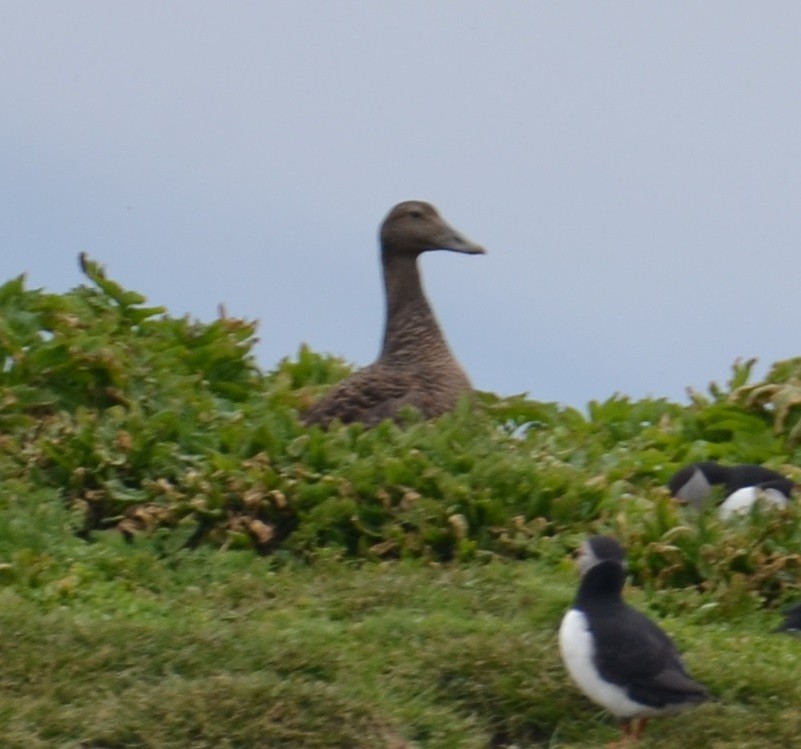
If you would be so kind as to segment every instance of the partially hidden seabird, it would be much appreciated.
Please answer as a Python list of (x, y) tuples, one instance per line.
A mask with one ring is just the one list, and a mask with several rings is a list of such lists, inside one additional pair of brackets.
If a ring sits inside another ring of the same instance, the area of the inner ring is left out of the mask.
[(701, 509), (711, 495), (714, 485), (723, 487), (725, 498), (718, 508), (718, 514), (723, 519), (727, 519), (735, 514), (748, 511), (755, 502), (762, 499), (768, 504), (779, 506), (785, 506), (789, 500), (795, 483), (778, 472), (757, 464), (743, 464), (728, 466), (712, 461), (701, 461), (685, 466), (677, 471), (668, 482), (668, 487), (673, 497)]
[(450, 350), (423, 289), (417, 258), (426, 251), (443, 250), (473, 255), (485, 253), (485, 249), (470, 240), (447, 223), (432, 205), (421, 201), (407, 201), (398, 204), (389, 212), (380, 229), (381, 258), (386, 298), (386, 317), (382, 348), (377, 360), (334, 386), (303, 415), (305, 424), (326, 427), (336, 419), (344, 423), (359, 422), (371, 427), (386, 419), (396, 418), (402, 407), (415, 407), (428, 420), (453, 409), (461, 395), (473, 391), (470, 380)]

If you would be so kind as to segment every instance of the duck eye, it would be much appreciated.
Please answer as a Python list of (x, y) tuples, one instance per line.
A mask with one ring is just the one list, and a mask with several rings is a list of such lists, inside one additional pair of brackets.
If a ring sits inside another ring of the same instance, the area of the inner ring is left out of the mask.
[(423, 214), (421, 210), (417, 209), (412, 209), (414, 210), (411, 210), (409, 215), (414, 218), (423, 218)]

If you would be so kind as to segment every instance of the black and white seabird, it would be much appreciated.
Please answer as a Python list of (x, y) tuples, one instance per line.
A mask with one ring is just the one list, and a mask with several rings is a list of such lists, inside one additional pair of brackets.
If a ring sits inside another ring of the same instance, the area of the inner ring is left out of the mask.
[(784, 610), (784, 619), (781, 625), (777, 628), (776, 632), (787, 632), (793, 634), (801, 634), (801, 601)]
[(574, 604), (564, 617), (559, 630), (559, 646), (563, 661), (572, 679), (587, 696), (621, 721), (626, 740), (637, 740), (651, 717), (680, 713), (707, 700), (707, 690), (687, 674), (678, 651), (670, 638), (658, 625), (624, 602), (622, 595), (626, 574), (625, 551), (614, 538), (599, 535), (589, 538), (581, 547), (578, 559), (582, 579)]
[(719, 508), (719, 515), (725, 519), (738, 512), (747, 511), (756, 500), (761, 498), (774, 505), (784, 506), (790, 498), (794, 483), (783, 475), (757, 464), (745, 464), (726, 466), (713, 461), (701, 461), (681, 468), (669, 479), (668, 488), (673, 496), (700, 509), (709, 497), (713, 486), (722, 486), (726, 498)]

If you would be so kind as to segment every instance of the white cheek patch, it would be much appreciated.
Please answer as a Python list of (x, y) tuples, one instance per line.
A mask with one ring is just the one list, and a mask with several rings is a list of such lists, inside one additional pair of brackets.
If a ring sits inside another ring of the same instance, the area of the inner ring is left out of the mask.
[(695, 506), (700, 507), (708, 497), (711, 491), (711, 486), (704, 474), (700, 469), (695, 469), (691, 477), (681, 488), (676, 495), (678, 498)]
[(598, 558), (594, 553), (588, 541), (585, 541), (582, 545), (578, 554), (577, 565), (582, 577), (593, 567), (598, 564), (600, 560)]

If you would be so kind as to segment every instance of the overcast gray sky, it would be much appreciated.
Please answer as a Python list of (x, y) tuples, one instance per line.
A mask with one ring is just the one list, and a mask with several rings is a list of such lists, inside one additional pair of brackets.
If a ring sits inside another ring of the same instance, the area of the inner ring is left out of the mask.
[(801, 222), (801, 2), (479, 2), (472, 0), (210, 2), (199, 0), (105, 2), (6, 0), (0, 30), (0, 240), (0, 282), (25, 272), (30, 286), (61, 292), (83, 282), (75, 259), (82, 250), (106, 266), (109, 276), (176, 314), (212, 320), (221, 301), (231, 315), (260, 320), (259, 360), (267, 370), (304, 343), (364, 365), (377, 355), (384, 317), (377, 245), (378, 225), (393, 204), (406, 199), (429, 199), (457, 227), (490, 250), (485, 257), (433, 252), (422, 259), (426, 288), (451, 346), (478, 388), (580, 406), (616, 393), (683, 400), (685, 388), (725, 380), (736, 357), (759, 357), (761, 373), (775, 360), (801, 354), (798, 304)]

